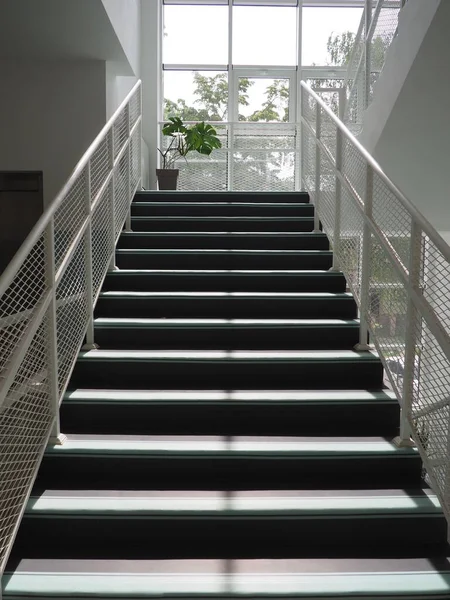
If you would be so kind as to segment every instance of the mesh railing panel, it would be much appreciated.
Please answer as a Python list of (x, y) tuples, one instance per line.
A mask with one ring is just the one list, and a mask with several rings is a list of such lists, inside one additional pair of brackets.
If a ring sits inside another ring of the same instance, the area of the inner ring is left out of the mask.
[(48, 319), (44, 317), (32, 340), (9, 389), (6, 403), (0, 409), (0, 566), (5, 563), (12, 538), (17, 527), (21, 512), (29, 494), (31, 483), (34, 479), (35, 471), (43, 449), (43, 440), (47, 439), (53, 416), (48, 399), (49, 389)]
[(55, 236), (55, 266), (59, 267), (70, 245), (74, 240), (80, 230), (82, 224), (86, 217), (86, 175), (83, 171), (73, 184), (55, 214), (54, 220)]
[(114, 123), (113, 128), (113, 144), (114, 158), (117, 158), (125, 143), (128, 137), (128, 130), (129, 122), (128, 107), (125, 107), (121, 112)]
[[(273, 123), (237, 124), (224, 126), (213, 123), (222, 144), (222, 149), (214, 150), (210, 157), (193, 152), (188, 155), (186, 160), (177, 160), (175, 166), (180, 171), (177, 186), (178, 190), (223, 191), (227, 190), (248, 191), (294, 191), (296, 187), (296, 177), (299, 166), (298, 153), (297, 126), (292, 123)], [(170, 142), (170, 138), (162, 135), (161, 146), (165, 150)]]
[(109, 185), (103, 193), (94, 213), (92, 217), (91, 233), (92, 237), (92, 259), (93, 271), (92, 275), (93, 289), (93, 297), (96, 298), (100, 290), (110, 258), (114, 250), (112, 242), (112, 238), (109, 226), (111, 219), (111, 188)]
[(112, 151), (111, 144), (111, 140), (109, 136), (106, 136), (102, 141), (92, 157), (90, 163), (91, 189), (91, 197), (93, 201), (96, 198), (110, 171), (110, 158)]
[(86, 257), (85, 253), (86, 243), (86, 233), (77, 245), (76, 249), (56, 290), (56, 313), (57, 335), (58, 365), (60, 392), (62, 392), (69, 377), (81, 343), (83, 338), (89, 314), (87, 291)]
[(116, 239), (119, 236), (129, 209), (129, 185), (128, 156), (126, 152), (117, 165), (115, 172), (114, 212), (115, 214), (115, 229)]
[[(450, 294), (450, 255), (423, 219), (419, 218), (404, 198), (363, 154), (354, 140), (343, 134), (342, 154), (340, 230), (339, 245), (333, 238), (336, 222), (336, 191), (332, 185), (337, 172), (334, 167), (335, 145), (322, 138), (328, 152), (321, 150), (321, 162), (315, 163), (314, 136), (305, 124), (303, 128), (306, 136), (303, 142), (303, 183), (307, 191), (314, 191), (315, 169), (320, 165), (321, 196), (319, 206), (319, 217), (333, 246), (338, 248), (337, 263), (344, 272), (369, 328), (371, 340), (383, 361), (387, 376), (404, 410), (428, 473), (448, 518), (450, 518), (450, 330), (450, 310), (447, 305)], [(364, 247), (368, 253), (363, 257)], [(367, 263), (367, 272), (362, 270)]]
[[(55, 415), (82, 343), (93, 305), (113, 255), (113, 233), (121, 230), (132, 199), (131, 193), (140, 181), (141, 150), (140, 133), (140, 88), (138, 84), (131, 97), (134, 128), (132, 141), (128, 135), (128, 106), (120, 112), (117, 122), (112, 123), (117, 154), (124, 148), (123, 157), (111, 164), (110, 128), (95, 151), (86, 154), (77, 171), (81, 174), (68, 180), (65, 196), (56, 198), (54, 205), (59, 207), (46, 214), (46, 225), (38, 224), (0, 279), (0, 393), (0, 575), (4, 568), (15, 532), (54, 421)], [(98, 193), (111, 177), (113, 168), (119, 186), (115, 196), (117, 204), (113, 219), (110, 184), (105, 187), (102, 196), (98, 198)], [(92, 299), (90, 293), (88, 265), (92, 256)], [(87, 196), (89, 189), (88, 172), (90, 176), (91, 197)], [(131, 144), (130, 152), (125, 146)], [(131, 190), (130, 179), (134, 185)]]

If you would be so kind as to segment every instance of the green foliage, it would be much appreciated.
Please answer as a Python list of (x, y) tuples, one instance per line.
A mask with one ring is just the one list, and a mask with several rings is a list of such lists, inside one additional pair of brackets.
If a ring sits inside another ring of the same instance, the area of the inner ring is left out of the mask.
[(341, 34), (336, 34), (332, 33), (329, 37), (327, 43), (327, 51), (329, 56), (328, 65), (344, 66), (348, 65), (355, 42), (356, 35), (352, 32), (345, 32)]
[[(275, 80), (272, 84), (267, 87), (265, 92), (266, 100), (263, 104), (262, 110), (256, 111), (248, 118), (249, 121), (253, 121), (262, 122), (260, 121), (270, 122), (277, 121), (288, 122), (289, 118), (289, 88), (286, 84), (285, 80)], [(280, 119), (280, 111), (282, 115)]]
[(167, 149), (163, 151), (158, 148), (163, 160), (162, 169), (170, 169), (178, 158), (185, 158), (189, 152), (196, 151), (201, 154), (209, 156), (213, 150), (221, 147), (221, 143), (217, 136), (216, 130), (210, 125), (202, 121), (190, 126), (185, 125), (183, 121), (180, 117), (170, 117), (163, 127), (162, 131), (163, 135), (168, 136), (172, 138)]

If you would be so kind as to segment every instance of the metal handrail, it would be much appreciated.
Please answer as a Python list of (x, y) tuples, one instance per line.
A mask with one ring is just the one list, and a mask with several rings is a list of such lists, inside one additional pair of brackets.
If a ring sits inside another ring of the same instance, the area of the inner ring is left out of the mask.
[(45, 210), (28, 235), (0, 277), (0, 296), (2, 296), (8, 288), (17, 272), (31, 250), (46, 228), (63, 201), (71, 187), (80, 175), (99, 146), (104, 138), (110, 131), (118, 117), (134, 95), (141, 85), (140, 79), (135, 85), (91, 144), (73, 170), (69, 178), (55, 198)]
[[(450, 491), (448, 483), (450, 455), (443, 431), (450, 435), (448, 427), (448, 398), (450, 394), (450, 320), (447, 299), (450, 276), (450, 247), (410, 200), (404, 195), (344, 124), (306, 83), (302, 82), (303, 181), (305, 189), (309, 191), (316, 210), (315, 223), (319, 230), (319, 219), (333, 247), (333, 269), (343, 271), (360, 311), (360, 340), (355, 349), (359, 351), (372, 351), (373, 347), (368, 345), (368, 333), (382, 361), (389, 380), (401, 405), (400, 434), (395, 441), (400, 446), (411, 445), (411, 435), (419, 450), (432, 485), (450, 522)], [(391, 331), (391, 324), (386, 338), (379, 330), (378, 315), (381, 301), (389, 321), (400, 314), (404, 319), (404, 329)], [(401, 379), (392, 364), (393, 351), (404, 368)], [(373, 251), (381, 251), (383, 270), (377, 271)], [(376, 288), (380, 294), (372, 311), (372, 294)], [(442, 457), (438, 464), (435, 459), (437, 454)]]
[(447, 260), (450, 261), (450, 247), (443, 239), (437, 231), (417, 208), (401, 191), (383, 170), (379, 164), (367, 150), (362, 145), (343, 122), (338, 119), (338, 118), (312, 89), (306, 82), (301, 81), (300, 85), (318, 103), (327, 115), (335, 124), (342, 133), (358, 150), (367, 162), (380, 177), (388, 187), (399, 200), (403, 206), (414, 218)]

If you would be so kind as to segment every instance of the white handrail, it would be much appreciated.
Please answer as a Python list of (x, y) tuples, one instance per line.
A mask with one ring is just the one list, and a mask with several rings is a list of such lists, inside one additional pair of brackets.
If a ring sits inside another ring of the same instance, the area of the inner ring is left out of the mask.
[(47, 227), (51, 219), (61, 204), (74, 183), (80, 175), (106, 135), (111, 129), (114, 123), (141, 85), (140, 79), (135, 85), (92, 143), (91, 144), (73, 170), (69, 178), (55, 198), (43, 213), (30, 232), (0, 277), (0, 296), (2, 296), (8, 288), (17, 272), (31, 250)]
[(301, 81), (301, 87), (306, 90), (311, 97), (318, 103), (330, 119), (334, 122), (336, 126), (342, 133), (358, 150), (367, 162), (380, 177), (386, 185), (398, 199), (406, 210), (410, 213), (433, 242), (447, 260), (450, 261), (450, 247), (443, 239), (437, 231), (417, 208), (400, 190), (387, 175), (379, 164), (361, 144), (344, 123), (336, 116), (316, 93), (308, 85), (305, 81)]
[[(386, 373), (401, 405), (400, 434), (396, 440), (399, 445), (410, 445), (412, 436), (420, 452), (431, 483), (441, 502), (445, 515), (450, 523), (450, 434), (448, 400), (450, 396), (450, 310), (448, 306), (448, 291), (450, 287), (450, 248), (435, 229), (384, 172), (382, 168), (310, 87), (302, 81), (302, 124), (303, 138), (302, 176), (304, 188), (309, 191), (324, 230), (330, 239), (333, 250), (333, 268), (343, 271), (360, 310), (360, 341), (355, 349), (369, 352), (368, 333), (384, 365)], [(383, 332), (382, 316), (388, 320), (387, 330)]]
[(141, 183), (141, 82), (137, 83), (79, 161), (65, 185), (38, 221), (0, 279), (0, 438), (13, 439), (12, 444), (6, 442), (2, 457), (9, 465), (11, 476), (0, 483), (0, 576), (5, 565), (45, 448), (50, 435), (55, 444), (61, 441), (59, 426), (59, 408), (83, 341), (90, 347), (94, 346), (93, 310), (107, 272), (115, 266), (115, 245), (125, 223), (130, 221), (130, 204)]

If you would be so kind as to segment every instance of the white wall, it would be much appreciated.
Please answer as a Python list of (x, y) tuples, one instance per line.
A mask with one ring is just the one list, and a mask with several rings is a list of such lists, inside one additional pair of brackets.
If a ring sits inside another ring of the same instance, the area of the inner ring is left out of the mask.
[(374, 155), (388, 174), (438, 231), (450, 231), (450, 79), (448, 75), (448, 66), (450, 58), (450, 38), (448, 34), (450, 27), (450, 2), (441, 2), (401, 89), (397, 100), (375, 147)]
[(127, 57), (130, 67), (129, 75), (133, 74), (138, 77), (140, 69), (140, 32), (141, 10), (141, 4), (140, 0), (102, 0), (104, 7)]
[(106, 98), (107, 118), (109, 119), (140, 77), (141, 67), (141, 0), (101, 0), (128, 61), (106, 61)]
[(0, 96), (0, 170), (42, 170), (44, 174), (44, 199), (47, 204), (55, 197), (77, 163), (104, 125), (106, 117), (105, 102), (105, 63), (100, 61), (33, 62), (32, 61), (0, 61), (0, 74), (2, 82), (2, 90)]
[(364, 115), (364, 126), (359, 141), (372, 153), (395, 105), (410, 70), (414, 62), (432, 21), (442, 0), (409, 0), (399, 14), (398, 35), (389, 47), (384, 67), (377, 82), (373, 101)]
[(141, 55), (142, 59), (141, 70), (143, 101), (143, 137), (148, 147), (149, 153), (149, 189), (157, 189), (155, 169), (157, 164), (157, 147), (159, 143), (158, 134), (158, 119), (160, 119), (160, 93), (161, 61), (161, 51), (159, 37), (159, 25), (161, 18), (160, 3), (155, 0), (142, 0), (141, 39)]

